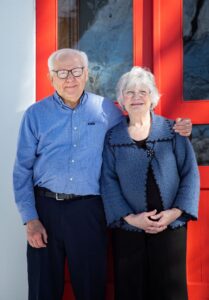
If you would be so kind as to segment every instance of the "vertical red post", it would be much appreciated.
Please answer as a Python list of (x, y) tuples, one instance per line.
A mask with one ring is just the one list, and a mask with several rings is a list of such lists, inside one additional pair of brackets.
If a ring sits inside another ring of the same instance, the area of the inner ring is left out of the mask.
[(47, 62), (48, 57), (51, 53), (57, 49), (57, 0), (36, 0), (36, 99), (39, 100), (44, 97), (52, 93), (53, 90), (48, 79), (47, 74), (48, 73)]

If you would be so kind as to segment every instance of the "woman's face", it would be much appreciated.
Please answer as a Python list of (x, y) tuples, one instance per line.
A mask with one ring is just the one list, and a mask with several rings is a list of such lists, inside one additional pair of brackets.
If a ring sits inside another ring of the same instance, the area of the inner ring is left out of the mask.
[(150, 91), (145, 85), (141, 85), (136, 87), (136, 86), (132, 88), (129, 88), (123, 91), (123, 105), (128, 114), (138, 113), (143, 115), (150, 111), (151, 106), (151, 102)]

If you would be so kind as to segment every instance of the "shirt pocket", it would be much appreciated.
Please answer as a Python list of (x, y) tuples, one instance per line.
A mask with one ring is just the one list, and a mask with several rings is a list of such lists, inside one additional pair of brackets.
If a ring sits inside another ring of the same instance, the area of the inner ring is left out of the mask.
[(104, 140), (107, 129), (107, 127), (105, 123), (97, 121), (91, 120), (87, 120), (89, 121), (84, 122), (83, 131), (81, 138), (81, 139), (85, 144), (88, 148), (93, 149), (101, 149), (103, 148)]

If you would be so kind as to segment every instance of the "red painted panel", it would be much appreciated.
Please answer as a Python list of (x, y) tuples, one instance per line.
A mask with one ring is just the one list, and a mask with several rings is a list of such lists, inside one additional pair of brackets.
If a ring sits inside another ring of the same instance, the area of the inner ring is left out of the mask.
[(152, 0), (148, 0), (144, 1), (142, 0), (136, 1), (133, 1), (133, 65), (148, 67), (152, 70), (153, 66), (153, 40), (152, 35), (153, 31), (152, 24), (153, 17), (152, 12), (153, 12), (152, 7), (153, 7)]
[(195, 124), (207, 124), (209, 121), (209, 100), (197, 101), (183, 101), (183, 59), (182, 18), (183, 12), (182, 10), (183, 0), (153, 0), (154, 8), (154, 71), (158, 80), (158, 84), (162, 97), (161, 103), (162, 105), (162, 114), (173, 119), (177, 116), (186, 117), (190, 117)]
[[(199, 169), (201, 177), (201, 189), (209, 189), (209, 167), (204, 166), (200, 166)], [(209, 201), (209, 198), (208, 199)]]
[(188, 282), (189, 300), (202, 300), (209, 299), (209, 241), (208, 237), (209, 219), (209, 190), (202, 190), (201, 195), (199, 213), (199, 220), (196, 222), (190, 222), (188, 230), (188, 241), (187, 264)]
[(143, 0), (141, 0), (135, 1), (137, 0), (133, 1), (133, 65), (137, 65), (139, 66), (143, 64), (143, 50), (142, 46), (143, 30)]
[(57, 49), (57, 0), (36, 0), (36, 99), (39, 100), (53, 92), (53, 88), (50, 85), (47, 75), (48, 73), (47, 60), (50, 54)]

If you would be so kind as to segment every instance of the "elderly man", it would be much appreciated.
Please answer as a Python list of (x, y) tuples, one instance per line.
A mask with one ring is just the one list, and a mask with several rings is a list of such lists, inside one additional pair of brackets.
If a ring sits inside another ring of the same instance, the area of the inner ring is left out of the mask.
[[(26, 224), (28, 245), (27, 253), (28, 265), (29, 300), (62, 300), (64, 285), (64, 263), (67, 256), (73, 289), (76, 300), (101, 300), (105, 298), (106, 260), (106, 227), (100, 193), (99, 182), (104, 138), (107, 130), (119, 122), (123, 116), (112, 102), (100, 96), (86, 92), (85, 87), (88, 77), (88, 59), (85, 53), (74, 49), (61, 49), (51, 54), (48, 60), (49, 72), (51, 83), (55, 90), (54, 94), (28, 108), (23, 118), (21, 125), (16, 160), (14, 168), (14, 185), (15, 199), (24, 224)], [(191, 121), (182, 119), (176, 126), (175, 130), (184, 135), (191, 134)]]

